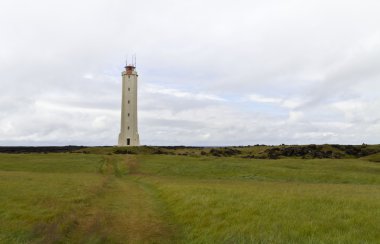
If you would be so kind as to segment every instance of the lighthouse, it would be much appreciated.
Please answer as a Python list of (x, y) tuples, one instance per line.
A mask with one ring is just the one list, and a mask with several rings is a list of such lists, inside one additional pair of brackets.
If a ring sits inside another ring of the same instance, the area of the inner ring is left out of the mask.
[(121, 115), (121, 128), (118, 141), (118, 146), (139, 146), (138, 122), (137, 109), (137, 93), (138, 85), (137, 81), (138, 75), (136, 71), (136, 63), (132, 64), (127, 64), (124, 69), (122, 73), (122, 92)]

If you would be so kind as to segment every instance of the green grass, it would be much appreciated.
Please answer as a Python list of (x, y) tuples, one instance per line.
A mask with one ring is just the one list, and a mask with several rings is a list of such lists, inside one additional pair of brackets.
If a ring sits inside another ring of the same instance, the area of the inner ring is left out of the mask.
[(344, 184), (348, 183), (359, 184), (380, 184), (380, 165), (375, 163), (364, 160), (352, 159), (342, 159), (338, 160), (328, 159), (313, 159), (309, 160), (297, 159), (263, 160), (258, 159), (252, 160), (237, 158), (196, 157), (158, 155), (139, 155), (140, 168), (139, 169), (142, 173), (160, 176), (200, 179), (223, 179), (244, 181), (248, 180), (265, 181), (297, 181), (307, 183), (340, 183)]
[(140, 181), (147, 182), (158, 187), (164, 200), (171, 210), (178, 224), (183, 230), (185, 243), (335, 243), (357, 243), (361, 242), (378, 243), (380, 236), (378, 229), (380, 222), (380, 164), (356, 159), (328, 160), (283, 159), (279, 160), (245, 160), (238, 158), (215, 158), (138, 155), (140, 166)]
[(159, 209), (154, 207), (159, 200), (148, 190), (132, 180), (125, 177), (129, 169), (124, 157), (104, 155), (76, 154), (21, 154), (17, 155), (5, 154), (0, 154), (0, 243), (105, 243), (122, 243), (126, 241), (130, 243), (162, 243), (167, 240), (171, 240), (173, 234)]
[(179, 225), (183, 227), (185, 243), (252, 243), (252, 241), (274, 243), (296, 243), (314, 242), (337, 243), (357, 243), (366, 241), (375, 243), (380, 237), (377, 231), (380, 217), (379, 207), (380, 191), (378, 187), (368, 186), (357, 187), (348, 185), (311, 184), (277, 183), (257, 182), (253, 183), (230, 181), (205, 181), (197, 182), (159, 181), (161, 191), (165, 200), (170, 207)]
[(38, 154), (0, 154), (0, 243), (380, 243), (380, 165), (377, 160), (379, 154), (360, 159), (291, 159), (269, 160), (232, 157), (153, 155), (148, 153), (149, 148), (141, 149), (145, 153), (137, 155), (111, 155), (115, 148), (92, 148), (92, 153)]
[(377, 162), (380, 163), (380, 153), (376, 153), (378, 154), (371, 155), (365, 158), (368, 160), (373, 162)]
[(96, 166), (98, 165), (99, 161), (102, 157), (98, 155), (69, 153), (58, 153), (54, 154), (0, 154), (0, 171), (24, 171), (28, 172), (69, 173), (92, 173), (97, 170)]

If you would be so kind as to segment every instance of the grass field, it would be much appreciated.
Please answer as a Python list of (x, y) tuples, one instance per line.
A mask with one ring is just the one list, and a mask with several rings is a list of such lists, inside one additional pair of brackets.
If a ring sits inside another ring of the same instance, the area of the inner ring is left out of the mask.
[(122, 155), (96, 149), (89, 153), (13, 154), (0, 154), (0, 243), (380, 243), (380, 173), (379, 154), (357, 159), (313, 159), (285, 158), (276, 160), (260, 159), (246, 159), (238, 157), (191, 156), (152, 154)]

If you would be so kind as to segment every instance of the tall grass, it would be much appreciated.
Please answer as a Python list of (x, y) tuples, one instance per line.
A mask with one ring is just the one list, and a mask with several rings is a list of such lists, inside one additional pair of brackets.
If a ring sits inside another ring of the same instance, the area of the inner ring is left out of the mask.
[(380, 188), (371, 185), (329, 184), (308, 184), (269, 182), (248, 182), (204, 180), (200, 181), (193, 181), (189, 180), (182, 182), (178, 180), (167, 180), (153, 181), (153, 184), (159, 184), (162, 197), (169, 206), (178, 225), (182, 227), (184, 234), (184, 243), (250, 243), (254, 242), (275, 243), (376, 243), (379, 239), (378, 225), (380, 221)]
[(142, 173), (160, 176), (166, 176), (196, 179), (208, 179), (237, 180), (242, 181), (246, 180), (265, 181), (283, 181), (315, 183), (337, 183), (370, 184), (380, 184), (380, 164), (358, 159), (283, 159), (275, 160), (228, 158), (202, 157), (171, 156), (167, 155), (139, 155), (139, 169)]
[(184, 243), (377, 243), (380, 238), (378, 227), (380, 223), (380, 164), (361, 160), (307, 160), (297, 159), (267, 160), (250, 160), (235, 158), (214, 158), (167, 156), (146, 156), (139, 156), (140, 173), (139, 180), (158, 187), (162, 198), (169, 207), (176, 222), (182, 229)]
[(226, 158), (145, 154), (135, 155), (113, 155), (109, 153), (113, 148), (93, 148), (94, 154), (69, 153), (61, 154), (0, 154), (0, 243), (379, 243), (380, 209), (380, 166), (375, 155), (362, 159), (315, 159), (311, 160), (297, 159), (263, 160), (230, 157)]
[(84, 154), (70, 153), (56, 153), (52, 154), (0, 154), (0, 171), (20, 171), (31, 172), (62, 173), (92, 173), (97, 170), (96, 166), (99, 165), (99, 161), (104, 157), (101, 155)]
[(123, 157), (104, 155), (76, 154), (24, 154), (14, 155), (0, 154), (0, 243), (126, 243), (161, 243), (170, 242), (175, 234), (160, 207), (159, 199), (152, 193), (150, 189), (127, 178), (130, 162)]

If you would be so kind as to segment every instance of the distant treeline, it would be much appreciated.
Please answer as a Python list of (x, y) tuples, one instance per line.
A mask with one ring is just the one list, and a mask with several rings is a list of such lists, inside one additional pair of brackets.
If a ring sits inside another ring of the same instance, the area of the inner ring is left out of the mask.
[[(114, 148), (112, 151), (108, 149), (110, 154), (163, 154), (170, 155), (193, 156), (235, 157), (239, 157), (251, 159), (271, 159), (288, 158), (288, 157), (309, 159), (318, 158), (330, 158), (334, 159), (345, 158), (358, 158), (380, 153), (380, 145), (368, 145), (364, 144), (360, 145), (340, 145), (336, 144), (330, 145), (326, 144), (322, 145), (285, 145), (284, 144), (277, 146), (258, 145), (250, 146), (213, 147), (197, 147), (175, 146), (150, 146), (121, 148)], [(94, 151), (84, 149), (84, 153), (93, 153)]]
[(335, 144), (313, 145), (282, 145), (277, 146), (259, 145), (249, 146), (213, 147), (171, 146), (151, 146), (129, 147), (113, 147), (109, 146), (103, 147), (67, 146), (24, 147), (0, 147), (0, 153), (75, 153), (98, 154), (163, 154), (168, 155), (191, 156), (235, 157), (251, 159), (263, 159), (298, 158), (310, 159), (317, 158), (331, 158), (335, 159), (344, 158), (358, 158), (380, 153), (380, 145), (339, 145)]
[(84, 146), (73, 146), (69, 145), (71, 146), (39, 146), (35, 147), (25, 146), (16, 146), (4, 147), (0, 147), (0, 153), (51, 153), (56, 153), (73, 152), (77, 150), (85, 148)]
[(272, 147), (266, 150), (267, 157), (271, 159), (276, 159), (282, 157), (291, 157), (314, 158), (337, 158), (354, 157), (356, 158), (368, 156), (380, 152), (380, 147), (372, 146), (367, 146), (366, 144), (360, 145), (340, 145), (334, 144), (332, 145), (314, 145), (296, 146), (292, 146)]

